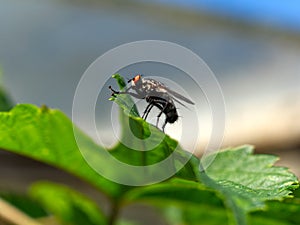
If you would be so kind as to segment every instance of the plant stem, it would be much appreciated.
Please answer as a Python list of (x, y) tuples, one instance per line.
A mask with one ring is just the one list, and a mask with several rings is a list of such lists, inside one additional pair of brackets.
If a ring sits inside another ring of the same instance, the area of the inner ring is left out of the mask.
[(112, 203), (111, 210), (108, 220), (108, 225), (113, 225), (115, 224), (118, 217), (119, 212), (120, 208), (119, 203), (118, 201), (113, 201)]
[(42, 225), (39, 222), (28, 216), (24, 213), (9, 203), (0, 198), (0, 218), (1, 218), (10, 223), (18, 225)]

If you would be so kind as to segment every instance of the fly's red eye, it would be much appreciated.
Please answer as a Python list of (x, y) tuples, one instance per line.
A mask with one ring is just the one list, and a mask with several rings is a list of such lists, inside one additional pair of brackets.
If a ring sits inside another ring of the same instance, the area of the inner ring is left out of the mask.
[(134, 77), (133, 80), (135, 83), (139, 80), (140, 80), (141, 76), (142, 75), (138, 75)]

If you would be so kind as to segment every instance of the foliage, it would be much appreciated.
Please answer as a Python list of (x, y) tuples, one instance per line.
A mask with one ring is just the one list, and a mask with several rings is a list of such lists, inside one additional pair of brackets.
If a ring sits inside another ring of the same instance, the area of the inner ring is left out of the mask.
[[(120, 106), (120, 122), (122, 126), (122, 138), (109, 153), (119, 160), (134, 165), (150, 165), (160, 161), (167, 157), (176, 150), (174, 160), (169, 170), (179, 171), (172, 177), (160, 183), (139, 187), (122, 185), (109, 180), (98, 173), (89, 166), (82, 155), (74, 136), (74, 131), (81, 143), (80, 147), (92, 158), (96, 160), (113, 173), (117, 173), (102, 156), (106, 149), (96, 144), (73, 124), (62, 112), (44, 106), (40, 108), (27, 104), (16, 105), (10, 112), (0, 112), (0, 148), (14, 153), (23, 155), (48, 164), (66, 171), (91, 184), (110, 199), (112, 210), (107, 214), (91, 199), (69, 187), (49, 182), (41, 182), (33, 184), (29, 191), (30, 202), (29, 207), (41, 209), (55, 216), (60, 224), (92, 224), (132, 224), (127, 221), (122, 221), (119, 214), (120, 210), (128, 205), (140, 202), (156, 207), (170, 224), (227, 224), (266, 224), (291, 224), (300, 223), (296, 212), (300, 212), (300, 203), (298, 197), (292, 199), (292, 191), (298, 187), (298, 179), (285, 168), (272, 166), (278, 158), (272, 155), (253, 155), (253, 147), (247, 145), (236, 148), (226, 149), (201, 160), (210, 160), (211, 157), (216, 157), (205, 172), (202, 171), (200, 161), (194, 156), (180, 148), (177, 142), (140, 118), (137, 110), (132, 103), (132, 99), (126, 95), (122, 95), (110, 98)], [(163, 140), (152, 151), (138, 151), (129, 148), (122, 144), (122, 140), (128, 139), (128, 128), (140, 139), (132, 143), (137, 149), (144, 149), (143, 140), (150, 137)], [(38, 216), (16, 203), (16, 198), (6, 197), (5, 199), (33, 217)], [(124, 89), (125, 83), (120, 75), (113, 75), (120, 87)], [(181, 163), (184, 159), (189, 159), (185, 166)], [(151, 173), (163, 173), (155, 170)], [(135, 174), (128, 174), (134, 178)], [(290, 213), (283, 213), (285, 209)], [(49, 215), (41, 213), (41, 216)]]
[(13, 106), (13, 102), (3, 86), (2, 81), (2, 72), (0, 67), (0, 111), (9, 111)]

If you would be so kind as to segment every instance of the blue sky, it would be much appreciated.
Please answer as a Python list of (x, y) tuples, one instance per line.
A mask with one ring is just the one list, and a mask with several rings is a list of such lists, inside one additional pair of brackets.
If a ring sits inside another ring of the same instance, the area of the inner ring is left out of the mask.
[(184, 7), (188, 9), (207, 11), (229, 17), (242, 20), (249, 22), (253, 22), (268, 25), (282, 29), (300, 31), (300, 0), (150, 0), (153, 2), (170, 5), (174, 5)]

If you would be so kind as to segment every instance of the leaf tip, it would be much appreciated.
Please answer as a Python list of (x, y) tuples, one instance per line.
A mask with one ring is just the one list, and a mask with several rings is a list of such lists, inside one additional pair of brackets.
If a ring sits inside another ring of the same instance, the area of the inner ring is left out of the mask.
[(121, 75), (117, 74), (113, 74), (112, 77), (113, 78), (115, 79)]
[(121, 89), (125, 87), (126, 87), (126, 83), (123, 77), (119, 74), (114, 74), (113, 73), (112, 78), (116, 79), (118, 84)]
[(114, 99), (116, 98), (112, 96), (107, 100), (112, 101), (116, 100)]
[(50, 108), (46, 105), (43, 104), (40, 108), (40, 109), (42, 113), (46, 113), (50, 111)]

